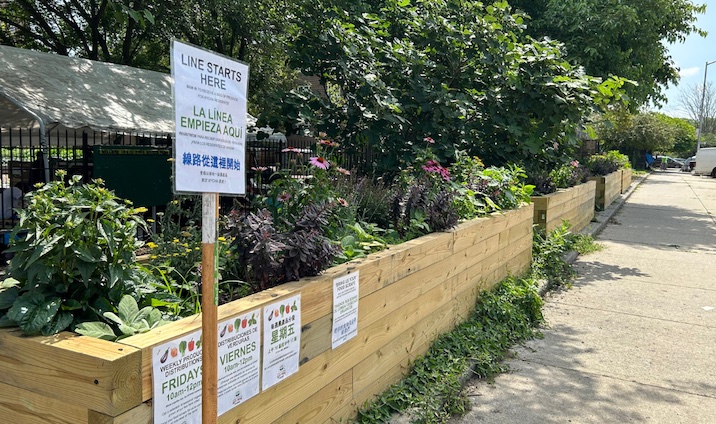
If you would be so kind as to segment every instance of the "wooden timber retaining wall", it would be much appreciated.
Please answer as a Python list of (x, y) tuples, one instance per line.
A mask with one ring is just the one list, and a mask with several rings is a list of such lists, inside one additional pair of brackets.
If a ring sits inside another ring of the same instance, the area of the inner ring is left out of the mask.
[(630, 168), (623, 168), (625, 169), (621, 169), (622, 174), (621, 181), (621, 192), (622, 194), (626, 193), (632, 182), (632, 169)]
[(596, 189), (596, 181), (588, 181), (584, 183), (567, 189), (561, 189), (557, 192), (541, 196), (533, 196), (534, 212), (533, 222), (537, 225), (549, 232), (560, 226), (563, 220), (568, 221), (571, 225), (571, 230), (576, 232), (581, 230), (589, 224), (594, 216), (595, 199)]
[(622, 170), (618, 170), (605, 176), (591, 177), (588, 179), (591, 180), (596, 181), (596, 196), (595, 206), (600, 210), (604, 210), (621, 194), (622, 184)]
[[(479, 294), (510, 274), (516, 275), (528, 270), (531, 260), (533, 205), (528, 205), (516, 210), (462, 223), (452, 231), (432, 234), (330, 269), (320, 276), (282, 285), (219, 307), (219, 319), (224, 320), (292, 295), (301, 294), (302, 320), (300, 363), (298, 372), (220, 416), (219, 423), (316, 423), (344, 421), (354, 415), (358, 407), (396, 381), (407, 371), (409, 362), (425, 352), (437, 335), (449, 330), (468, 316)], [(152, 424), (152, 347), (192, 332), (201, 327), (201, 316), (193, 316), (164, 326), (147, 333), (112, 342), (65, 333), (52, 337), (22, 337), (16, 329), (0, 329), (0, 423), (33, 423)], [(331, 350), (332, 280), (357, 270), (360, 276), (358, 336)]]

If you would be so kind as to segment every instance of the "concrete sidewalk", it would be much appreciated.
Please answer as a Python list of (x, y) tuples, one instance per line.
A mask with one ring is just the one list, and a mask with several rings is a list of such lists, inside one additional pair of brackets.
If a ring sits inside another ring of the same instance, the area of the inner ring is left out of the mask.
[(651, 173), (608, 220), (598, 239), (605, 249), (575, 260), (579, 276), (572, 289), (547, 296), (544, 312), (547, 322), (543, 339), (534, 340), (514, 350), (514, 358), (509, 362), (513, 372), (498, 376), (494, 384), (477, 381), (468, 382), (467, 390), (473, 404), (472, 411), (452, 423), (716, 423), (716, 260), (716, 179), (671, 171)]

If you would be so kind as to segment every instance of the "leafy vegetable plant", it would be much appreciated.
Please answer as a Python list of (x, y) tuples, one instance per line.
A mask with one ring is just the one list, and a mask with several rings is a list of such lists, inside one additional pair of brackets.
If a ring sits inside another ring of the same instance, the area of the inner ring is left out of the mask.
[(63, 171), (57, 171), (58, 180), (48, 183), (29, 193), (26, 198), (27, 207), (19, 212), (19, 225), (13, 229), (9, 251), (14, 254), (7, 268), (9, 277), (0, 288), (0, 326), (18, 326), (26, 335), (53, 334), (66, 329), (72, 329), (80, 322), (99, 320), (106, 312), (113, 312), (125, 293), (138, 296), (147, 291), (152, 277), (135, 263), (135, 250), (143, 244), (136, 237), (137, 229), (147, 226), (137, 213), (144, 210), (132, 208), (131, 204), (118, 198), (98, 180), (89, 184), (81, 184), (79, 176), (67, 177)]

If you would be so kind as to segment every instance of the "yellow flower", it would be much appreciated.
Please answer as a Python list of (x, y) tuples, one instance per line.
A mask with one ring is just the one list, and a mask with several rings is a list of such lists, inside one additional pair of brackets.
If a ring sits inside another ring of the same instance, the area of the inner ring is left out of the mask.
[(176, 257), (180, 255), (178, 253), (174, 253), (173, 256)]
[(195, 247), (195, 250), (199, 251), (200, 249), (200, 247)]
[(151, 242), (147, 242), (147, 247), (151, 248), (149, 249), (154, 249), (158, 247), (159, 246), (155, 243), (150, 241)]
[(145, 207), (139, 207), (134, 209), (134, 213), (143, 213), (148, 211), (149, 210)]
[(186, 248), (187, 246), (188, 248), (188, 243), (183, 243), (182, 246)]
[(156, 221), (153, 219), (147, 219), (146, 221), (149, 223), (153, 223)]
[(192, 250), (187, 248), (185, 251), (187, 253), (188, 253), (192, 252)]
[(179, 240), (176, 238), (174, 238), (173, 241), (173, 243), (179, 243)]
[(226, 238), (224, 237), (218, 237), (217, 240), (223, 242), (227, 241), (226, 240)]
[(151, 254), (150, 259), (157, 259), (157, 255), (152, 255)]

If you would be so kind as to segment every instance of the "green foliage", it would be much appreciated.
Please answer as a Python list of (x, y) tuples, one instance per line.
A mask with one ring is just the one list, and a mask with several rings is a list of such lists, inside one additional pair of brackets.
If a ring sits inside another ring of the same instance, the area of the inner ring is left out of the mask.
[(86, 322), (78, 324), (75, 330), (77, 333), (88, 336), (107, 340), (114, 341), (134, 335), (147, 332), (167, 322), (162, 320), (162, 315), (160, 311), (150, 306), (146, 306), (140, 310), (135, 299), (129, 295), (125, 295), (121, 299), (117, 308), (117, 315), (113, 312), (106, 312), (102, 315), (112, 324), (100, 321)]
[(10, 248), (6, 252), (15, 254), (7, 268), (12, 284), (0, 293), (1, 325), (17, 325), (26, 334), (53, 334), (68, 328), (72, 329), (81, 322), (98, 320), (105, 312), (112, 312), (125, 294), (130, 294), (139, 298), (150, 289), (152, 277), (135, 263), (135, 250), (143, 244), (136, 239), (137, 228), (145, 228), (145, 223), (136, 213), (143, 210), (132, 208), (128, 201), (121, 201), (98, 180), (94, 183), (80, 185), (78, 175), (65, 182), (65, 172), (57, 171), (58, 180), (46, 184), (29, 193), (26, 198), (27, 207), (19, 211), (19, 225), (13, 229)]
[(546, 280), (548, 289), (553, 289), (570, 286), (573, 278), (576, 274), (571, 264), (565, 261), (564, 257), (567, 252), (574, 250), (581, 254), (585, 254), (600, 250), (602, 246), (594, 242), (591, 236), (573, 233), (569, 231), (570, 225), (564, 221), (561, 226), (548, 233), (536, 227), (533, 232), (533, 252), (532, 273), (537, 278)]
[(435, 160), (447, 164), (458, 148), (478, 153), (490, 164), (535, 161), (547, 163), (573, 151), (577, 142), (575, 130), (582, 117), (594, 104), (592, 96), (606, 96), (595, 88), (599, 83), (565, 60), (558, 44), (526, 38), (522, 35), (524, 17), (512, 14), (506, 1), (489, 4), (456, 0), (433, 2), (409, 2), (392, 0), (384, 2), (350, 2), (320, 3), (304, 7), (297, 17), (303, 22), (296, 34), (291, 54), (291, 64), (306, 74), (318, 76), (328, 86), (334, 88), (334, 96), (324, 97), (297, 90), (278, 100), (282, 115), (263, 117), (270, 125), (291, 130), (314, 127), (340, 139), (354, 152), (370, 145), (376, 153), (374, 163), (380, 176), (412, 165), (414, 141), (430, 136), (436, 140)]
[(631, 106), (633, 112), (650, 101), (659, 102), (665, 100), (662, 90), (667, 86), (679, 84), (678, 66), (671, 60), (665, 41), (671, 43), (683, 41), (689, 34), (695, 33), (703, 36), (707, 35), (695, 26), (697, 15), (705, 13), (705, 5), (696, 4), (688, 0), (655, 0), (646, 2), (641, 0), (587, 0), (573, 1), (551, 0), (511, 0), (510, 5), (529, 14), (532, 18), (527, 20), (527, 33), (537, 38), (547, 37), (564, 43), (569, 61), (584, 68), (589, 75), (605, 78), (615, 75), (633, 80), (638, 84), (627, 87), (627, 95), (632, 99)]
[(625, 155), (615, 150), (611, 150), (604, 154), (591, 155), (588, 159), (586, 165), (592, 175), (602, 176), (616, 171), (622, 168), (631, 168), (628, 156)]
[(387, 243), (375, 234), (379, 229), (375, 224), (363, 223), (357, 223), (345, 225), (351, 231), (341, 239), (341, 244), (342, 252), (339, 256), (342, 260), (349, 261), (353, 259), (366, 256), (371, 253), (383, 250), (387, 247)]
[(684, 119), (670, 117), (660, 113), (651, 112), (632, 115), (622, 110), (614, 110), (604, 115), (596, 127), (605, 148), (619, 150), (631, 156), (632, 161), (636, 164), (642, 164), (644, 152), (675, 153), (683, 157), (689, 157), (696, 150), (696, 132), (694, 126)]
[(533, 337), (537, 326), (543, 322), (541, 310), (543, 302), (537, 292), (534, 280), (528, 279), (507, 278), (490, 291), (482, 292), (475, 308), (467, 320), (448, 333), (441, 335), (433, 344), (426, 354), (420, 357), (413, 363), (410, 373), (400, 382), (390, 387), (371, 404), (360, 410), (356, 422), (361, 423), (387, 422), (393, 412), (415, 409), (415, 421), (426, 423), (445, 423), (452, 415), (464, 413), (469, 402), (465, 397), (462, 387), (461, 379), (466, 372), (471, 371), (479, 377), (489, 378), (505, 369), (500, 363), (510, 346)]

